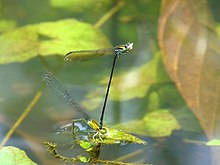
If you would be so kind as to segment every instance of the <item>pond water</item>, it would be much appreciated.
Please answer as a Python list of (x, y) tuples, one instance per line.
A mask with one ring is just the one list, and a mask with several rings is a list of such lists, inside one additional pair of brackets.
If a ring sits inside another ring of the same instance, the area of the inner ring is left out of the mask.
[[(0, 39), (1, 43), (0, 58), (0, 105), (0, 140), (4, 139), (7, 133), (32, 102), (38, 92), (42, 93), (37, 101), (36, 99), (31, 110), (18, 127), (7, 142), (6, 146), (11, 145), (24, 150), (33, 161), (39, 164), (64, 164), (64, 162), (54, 158), (48, 153), (43, 142), (48, 141), (59, 144), (58, 149), (60, 154), (70, 157), (76, 157), (84, 154), (89, 158), (88, 152), (78, 144), (76, 144), (71, 134), (67, 133), (57, 134), (58, 128), (77, 119), (83, 118), (82, 116), (56, 97), (42, 81), (42, 74), (49, 71), (53, 73), (77, 101), (84, 106), (90, 116), (99, 122), (99, 120), (114, 56), (109, 55), (82, 62), (64, 62), (63, 58), (66, 53), (76, 50), (84, 50), (111, 47), (130, 42), (134, 43), (134, 48), (131, 53), (121, 55), (117, 60), (104, 118), (104, 125), (113, 128), (127, 132), (147, 142), (147, 145), (131, 143), (107, 144), (101, 144), (98, 159), (109, 161), (134, 163), (162, 165), (191, 165), (206, 165), (211, 164), (210, 148), (199, 143), (208, 141), (198, 121), (169, 77), (163, 64), (158, 45), (157, 35), (160, 6), (160, 2), (142, 0), (135, 3), (131, 1), (112, 1), (108, 0), (102, 1), (96, 0), (76, 1), (42, 0), (38, 1), (26, 0), (19, 2), (12, 0), (1, 2)], [(113, 15), (106, 19), (100, 19), (109, 13)]]

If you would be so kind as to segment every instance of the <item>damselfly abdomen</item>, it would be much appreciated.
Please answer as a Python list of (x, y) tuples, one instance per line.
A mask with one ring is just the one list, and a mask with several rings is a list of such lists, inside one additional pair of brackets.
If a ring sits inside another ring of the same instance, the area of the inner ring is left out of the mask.
[(123, 45), (116, 46), (113, 48), (106, 48), (94, 50), (86, 50), (72, 51), (66, 54), (64, 58), (65, 61), (83, 61), (88, 60), (102, 56), (107, 55), (116, 55), (118, 56), (122, 54), (131, 52), (131, 51), (133, 48), (133, 43), (129, 43), (131, 42), (128, 43)]

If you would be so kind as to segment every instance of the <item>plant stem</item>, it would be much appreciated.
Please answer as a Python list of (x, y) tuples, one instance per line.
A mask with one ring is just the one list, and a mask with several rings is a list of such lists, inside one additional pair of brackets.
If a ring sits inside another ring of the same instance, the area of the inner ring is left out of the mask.
[(38, 91), (35, 95), (31, 102), (30, 103), (18, 119), (11, 128), (6, 135), (0, 145), (0, 149), (5, 145), (11, 136), (18, 127), (23, 121), (26, 117), (31, 111), (35, 105), (41, 97), (42, 95), (42, 91)]
[(95, 28), (99, 28), (106, 22), (116, 13), (124, 6), (125, 2), (124, 1), (120, 1), (119, 3), (110, 10), (102, 17), (96, 22), (94, 26)]

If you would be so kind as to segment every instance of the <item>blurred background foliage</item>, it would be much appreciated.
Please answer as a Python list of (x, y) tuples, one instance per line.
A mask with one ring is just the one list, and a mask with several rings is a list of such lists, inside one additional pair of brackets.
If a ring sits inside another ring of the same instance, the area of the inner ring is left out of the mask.
[[(31, 159), (40, 164), (63, 164), (51, 158), (42, 144), (43, 140), (50, 138), (56, 139), (55, 130), (58, 126), (80, 116), (58, 101), (44, 86), (41, 80), (42, 73), (49, 71), (53, 72), (65, 85), (77, 100), (88, 109), (92, 117), (98, 120), (105, 93), (113, 56), (102, 57), (94, 60), (80, 63), (63, 62), (63, 56), (70, 51), (76, 50), (104, 48), (129, 42), (134, 42), (134, 49), (131, 54), (120, 56), (117, 63), (116, 70), (113, 80), (105, 118), (106, 125), (131, 132), (148, 142), (148, 146), (141, 146), (132, 144), (124, 146), (104, 146), (101, 152), (101, 159), (118, 160), (128, 162), (149, 163), (162, 165), (169, 164), (211, 164), (210, 151), (208, 147), (186, 142), (185, 138), (197, 141), (208, 141), (197, 119), (186, 103), (168, 74), (163, 64), (157, 36), (160, 11), (163, 6), (161, 1), (145, 0), (51, 0), (41, 0), (37, 1), (31, 0), (0, 0), (0, 92), (0, 127), (0, 139), (2, 140), (8, 131), (25, 109), (35, 97), (37, 92), (42, 91), (43, 95), (36, 102), (31, 111), (14, 133), (6, 145), (13, 145), (26, 151)], [(220, 3), (216, 0), (210, 0), (206, 6), (216, 22), (220, 19), (218, 7)], [(72, 152), (77, 153), (73, 148)], [(130, 153), (135, 153), (139, 151), (136, 155)]]

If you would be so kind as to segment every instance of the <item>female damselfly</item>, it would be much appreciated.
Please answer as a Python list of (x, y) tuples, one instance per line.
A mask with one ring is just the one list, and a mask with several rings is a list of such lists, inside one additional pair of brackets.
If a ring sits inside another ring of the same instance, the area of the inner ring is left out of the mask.
[[(104, 144), (123, 144), (127, 143), (148, 144), (144, 141), (132, 135), (121, 130), (116, 129), (107, 127), (100, 128), (98, 122), (94, 119), (93, 119), (87, 114), (85, 109), (79, 104), (78, 104), (65, 88), (57, 79), (57, 78), (50, 73), (46, 73), (41, 77), (48, 87), (49, 86), (56, 96), (63, 100), (67, 104), (71, 106), (71, 107), (82, 115), (82, 118), (73, 120), (72, 123), (61, 127), (60, 131), (71, 130), (71, 134), (76, 143), (83, 149), (87, 152), (89, 156), (87, 157), (80, 155), (76, 158), (72, 157), (67, 157), (62, 155), (58, 153), (57, 149), (57, 144), (51, 142), (45, 141), (44, 143), (48, 150), (50, 154), (56, 158), (66, 162), (90, 162), (88, 163), (97, 162), (109, 162), (111, 161), (100, 160), (98, 159), (100, 151), (100, 146)], [(121, 164), (130, 164), (128, 163), (118, 162)], [(70, 130), (69, 127), (73, 127)]]

